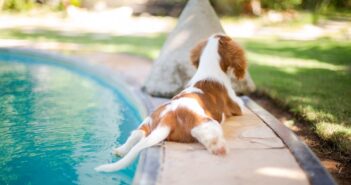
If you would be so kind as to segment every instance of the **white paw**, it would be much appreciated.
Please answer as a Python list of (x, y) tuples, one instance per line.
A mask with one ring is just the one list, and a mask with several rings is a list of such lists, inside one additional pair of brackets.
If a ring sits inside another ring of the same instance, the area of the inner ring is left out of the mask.
[(226, 143), (224, 139), (220, 139), (216, 138), (218, 139), (213, 139), (210, 143), (208, 149), (210, 152), (216, 155), (224, 155), (228, 154), (228, 150), (229, 151), (226, 145)]
[(128, 153), (123, 149), (125, 148), (119, 147), (118, 148), (114, 148), (112, 151), (112, 153), (118, 156), (122, 157), (126, 155)]

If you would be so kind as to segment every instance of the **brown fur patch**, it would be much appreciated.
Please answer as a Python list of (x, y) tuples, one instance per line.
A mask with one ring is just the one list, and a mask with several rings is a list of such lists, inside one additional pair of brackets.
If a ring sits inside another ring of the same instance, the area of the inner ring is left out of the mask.
[(209, 80), (204, 80), (196, 83), (194, 86), (202, 90), (205, 93), (186, 93), (177, 95), (172, 99), (177, 99), (185, 97), (195, 99), (200, 105), (200, 106), (204, 108), (206, 115), (214, 119), (220, 123), (222, 120), (222, 113), (225, 113), (226, 117), (237, 115), (243, 115), (240, 107), (237, 103), (232, 101), (229, 96), (224, 86), (217, 82)]
[(203, 41), (202, 41), (197, 44), (191, 51), (190, 55), (191, 63), (197, 68), (198, 68), (201, 54), (203, 50), (203, 49), (207, 43), (207, 40)]
[(168, 112), (162, 119), (163, 120), (159, 123), (162, 125), (162, 124), (166, 124), (167, 126), (171, 127), (171, 131), (168, 137), (167, 138), (168, 141), (183, 142), (187, 143), (188, 142), (196, 142), (195, 138), (193, 138), (191, 134), (191, 130), (196, 126), (206, 121), (203, 117), (200, 116), (188, 109), (184, 108), (177, 108), (177, 110)]
[(145, 123), (138, 128), (144, 131), (145, 131), (147, 137), (157, 126), (158, 126), (161, 119), (160, 115), (161, 113), (166, 107), (169, 103), (165, 103), (167, 104), (164, 104), (155, 109), (150, 116), (151, 120), (151, 123)]
[(160, 116), (161, 112), (163, 112), (169, 103), (167, 103), (157, 108), (151, 115), (152, 122), (148, 124), (144, 124), (139, 127), (139, 129), (145, 131), (147, 137), (158, 125), (164, 125), (170, 127), (171, 131), (169, 135), (166, 140), (171, 141), (188, 143), (189, 142), (195, 142), (196, 140), (191, 135), (191, 129), (205, 121), (202, 117), (191, 111), (185, 108), (179, 108), (175, 111), (170, 111), (166, 113), (163, 117)]
[(237, 115), (242, 115), (242, 112), (240, 107), (237, 103), (232, 101), (229, 96), (225, 87), (221, 84), (215, 81), (208, 80), (204, 80), (196, 83), (195, 86), (196, 87), (200, 89), (205, 93), (203, 94), (199, 94), (203, 96), (202, 99), (206, 106), (205, 109), (207, 109), (214, 117), (218, 122), (221, 122), (222, 117), (221, 113), (224, 112), (226, 117)]
[(223, 71), (227, 72), (228, 68), (232, 68), (234, 69), (234, 73), (238, 80), (244, 78), (247, 66), (247, 63), (244, 51), (237, 43), (233, 41), (230, 37), (222, 35), (218, 35), (215, 37), (219, 37), (219, 41), (218, 52), (221, 58), (220, 65)]

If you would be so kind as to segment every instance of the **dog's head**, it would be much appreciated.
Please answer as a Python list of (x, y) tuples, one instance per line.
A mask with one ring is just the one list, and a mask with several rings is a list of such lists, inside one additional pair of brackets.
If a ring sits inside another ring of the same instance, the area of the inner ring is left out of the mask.
[(204, 41), (200, 42), (191, 50), (190, 58), (192, 63), (197, 69), (201, 61), (200, 59), (204, 49), (207, 45), (210, 39), (214, 39), (218, 42), (217, 46), (217, 50), (220, 60), (218, 61), (212, 61), (214, 62), (218, 62), (223, 72), (228, 74), (233, 72), (236, 78), (240, 79), (244, 78), (245, 72), (246, 72), (247, 64), (244, 51), (240, 46), (229, 37), (225, 35), (221, 34), (215, 34), (208, 39)]

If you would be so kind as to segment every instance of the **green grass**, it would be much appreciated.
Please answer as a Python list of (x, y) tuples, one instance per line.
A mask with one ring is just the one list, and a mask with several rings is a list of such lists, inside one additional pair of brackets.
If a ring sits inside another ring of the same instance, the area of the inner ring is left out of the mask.
[(259, 27), (277, 27), (287, 29), (287, 30), (298, 29), (307, 24), (312, 24), (313, 22), (313, 17), (312, 13), (308, 12), (300, 11), (298, 13), (297, 11), (295, 17), (290, 19), (291, 20), (285, 20), (281, 22), (277, 22), (271, 21), (265, 17), (261, 17), (243, 16), (235, 17), (231, 16), (227, 16), (221, 17), (221, 21), (223, 25), (228, 24), (240, 24), (240, 23), (244, 24), (249, 22), (254, 24)]
[[(87, 33), (77, 33), (63, 32), (41, 29), (30, 30), (10, 29), (4, 29), (0, 31), (0, 39), (15, 39), (26, 40), (44, 43), (47, 42), (54, 42), (77, 46), (82, 51), (90, 50), (93, 51), (116, 52), (133, 54), (136, 55), (146, 57), (151, 59), (157, 56), (165, 38), (167, 34), (160, 34), (152, 36), (118, 36), (105, 34)], [(65, 47), (63, 44), (63, 49)]]
[[(351, 41), (336, 41), (325, 39), (321, 39), (313, 41), (283, 41), (271, 38), (267, 39), (237, 39), (245, 47), (250, 64), (250, 71), (253, 78), (256, 83), (258, 90), (267, 94), (276, 101), (289, 108), (292, 112), (310, 122), (316, 133), (324, 140), (334, 144), (338, 151), (351, 152)], [(55, 42), (67, 44), (75, 44), (79, 46), (79, 50), (84, 50), (116, 52), (121, 52), (128, 53), (154, 59), (157, 55), (165, 39), (166, 34), (161, 34), (153, 36), (124, 36), (102, 35), (87, 33), (72, 35), (54, 31), (42, 30), (38, 30), (31, 32), (26, 32), (19, 30), (0, 30), (0, 39), (9, 38), (27, 40), (38, 42)]]
[(249, 60), (251, 62), (250, 71), (253, 78), (257, 85), (258, 89), (285, 106), (289, 107), (290, 111), (298, 115), (311, 123), (315, 131), (321, 138), (334, 144), (340, 151), (351, 152), (351, 46), (351, 41), (335, 41), (326, 39), (322, 39), (314, 41), (284, 41), (272, 39), (241, 39), (240, 41), (246, 48)]

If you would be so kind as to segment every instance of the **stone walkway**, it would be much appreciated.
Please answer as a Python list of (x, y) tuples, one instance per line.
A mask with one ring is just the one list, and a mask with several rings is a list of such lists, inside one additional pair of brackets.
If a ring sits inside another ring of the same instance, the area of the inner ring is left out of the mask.
[[(223, 125), (230, 152), (228, 156), (220, 157), (211, 154), (201, 145), (196, 143), (192, 144), (184, 144), (171, 142), (167, 142), (161, 146), (162, 152), (161, 170), (157, 178), (156, 184), (161, 185), (180, 185), (197, 184), (206, 185), (219, 184), (223, 185), (230, 184), (239, 184), (256, 185), (254, 184), (284, 185), (309, 184), (308, 178), (291, 153), (281, 140), (261, 119), (250, 110), (246, 108), (243, 116), (229, 118)], [(141, 58), (127, 55), (121, 55), (102, 53), (78, 55), (91, 63), (98, 63), (105, 65), (119, 73), (124, 75), (134, 80), (134, 84), (142, 84), (151, 67), (151, 62)], [(156, 106), (166, 100), (162, 99), (154, 98), (153, 102)]]
[(164, 160), (161, 168), (163, 169), (158, 180), (158, 184), (166, 185), (197, 184), (207, 185), (219, 184), (224, 185), (228, 184), (254, 185), (258, 184), (281, 185), (302, 185), (309, 184), (307, 177), (285, 145), (282, 142), (256, 115), (249, 110), (245, 108), (243, 116), (230, 118), (223, 125), (230, 152), (226, 157), (220, 157), (212, 155), (208, 152), (200, 144), (190, 144), (166, 143), (164, 147), (165, 151)]

